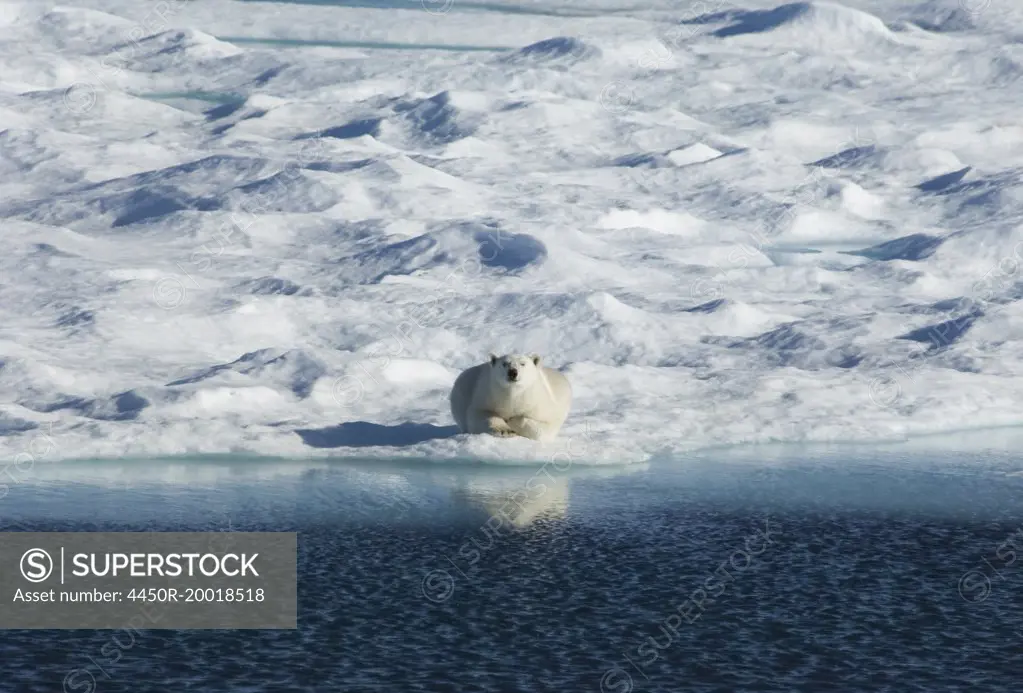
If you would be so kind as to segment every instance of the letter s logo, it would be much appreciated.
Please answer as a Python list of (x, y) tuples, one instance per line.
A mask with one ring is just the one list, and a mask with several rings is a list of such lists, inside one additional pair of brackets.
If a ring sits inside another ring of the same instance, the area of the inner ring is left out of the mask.
[(33, 548), (25, 552), (22, 557), (20, 563), (20, 569), (24, 578), (30, 582), (35, 583), (39, 583), (44, 581), (51, 576), (53, 568), (53, 561), (49, 554), (44, 549)]

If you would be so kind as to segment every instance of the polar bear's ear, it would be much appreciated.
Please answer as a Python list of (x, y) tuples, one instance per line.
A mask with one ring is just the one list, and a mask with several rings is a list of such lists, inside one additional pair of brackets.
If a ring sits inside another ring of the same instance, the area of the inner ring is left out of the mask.
[(490, 365), (492, 366), (496, 365), (496, 364), (500, 357), (497, 355), (491, 352), (490, 354), (489, 352), (489, 357)]
[(533, 362), (535, 366), (540, 366), (542, 359), (540, 355), (535, 354), (531, 354), (530, 357)]

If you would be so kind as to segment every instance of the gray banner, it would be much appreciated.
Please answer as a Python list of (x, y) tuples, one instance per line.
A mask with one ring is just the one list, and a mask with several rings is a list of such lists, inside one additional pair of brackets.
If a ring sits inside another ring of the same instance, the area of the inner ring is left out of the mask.
[(0, 629), (293, 629), (297, 627), (297, 533), (279, 532), (222, 532), (58, 533), (0, 532)]

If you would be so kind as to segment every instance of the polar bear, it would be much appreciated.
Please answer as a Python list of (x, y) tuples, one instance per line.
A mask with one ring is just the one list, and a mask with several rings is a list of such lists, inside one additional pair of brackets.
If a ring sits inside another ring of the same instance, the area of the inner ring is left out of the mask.
[(518, 435), (535, 440), (549, 440), (556, 436), (568, 415), (573, 391), (567, 378), (559, 371), (543, 366), (539, 355), (510, 354), (502, 356), (490, 354), (489, 361), (469, 368), (456, 377), (450, 396), (451, 412), (460, 431), (464, 433), (488, 433), (502, 437)]

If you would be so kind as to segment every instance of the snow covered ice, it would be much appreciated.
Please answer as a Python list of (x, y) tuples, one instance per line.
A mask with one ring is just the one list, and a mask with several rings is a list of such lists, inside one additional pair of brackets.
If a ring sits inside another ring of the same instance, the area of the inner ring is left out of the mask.
[[(389, 1), (349, 3), (90, 0), (64, 4), (0, 2), (0, 449), (5, 459), (36, 455), (44, 435), (50, 459), (219, 453), (524, 461), (561, 453), (579, 464), (636, 462), (713, 445), (770, 441), (889, 440), (950, 429), (1023, 424), (1023, 276), (1023, 6), (1002, 0), (690, 3)], [(556, 443), (455, 435), (446, 399), (455, 375), (491, 352), (540, 352), (548, 365), (565, 368), (575, 391), (573, 411)]]

